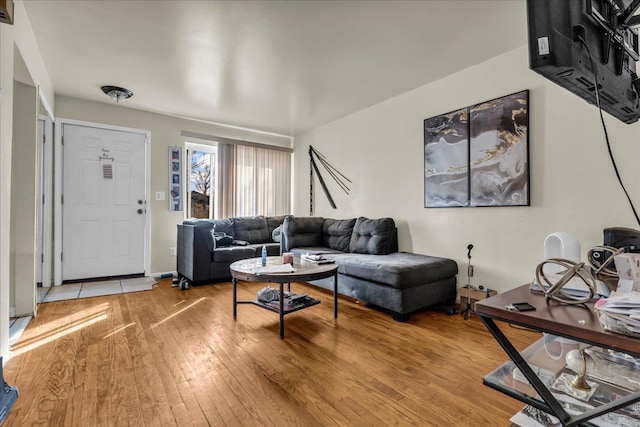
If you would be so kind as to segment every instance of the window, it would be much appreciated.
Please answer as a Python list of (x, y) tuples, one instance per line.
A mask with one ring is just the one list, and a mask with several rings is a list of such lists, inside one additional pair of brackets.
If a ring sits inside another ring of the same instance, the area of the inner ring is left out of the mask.
[(216, 178), (216, 162), (217, 152), (216, 147), (190, 143), (186, 143), (187, 163), (186, 161), (187, 187), (187, 200), (186, 214), (188, 218), (211, 218), (215, 217), (217, 203)]
[(217, 142), (214, 136), (210, 140), (214, 145), (208, 145), (185, 142), (186, 156), (185, 178), (187, 194), (185, 213), (187, 218), (226, 218), (236, 216), (255, 216), (259, 215), (270, 216), (290, 214), (291, 205), (291, 169), (292, 155), (291, 150), (277, 147), (271, 148), (263, 145), (238, 142), (228, 143), (229, 139)]

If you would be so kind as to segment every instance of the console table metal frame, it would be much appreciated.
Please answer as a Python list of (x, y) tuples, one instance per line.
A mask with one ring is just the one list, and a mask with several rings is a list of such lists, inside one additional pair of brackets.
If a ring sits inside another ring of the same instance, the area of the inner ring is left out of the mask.
[[(316, 304), (307, 305), (288, 310), (284, 310), (284, 298), (280, 298), (279, 310), (275, 310), (254, 300), (237, 300), (237, 280), (256, 282), (279, 283), (279, 292), (282, 297), (284, 290), (284, 283), (288, 284), (289, 292), (291, 287), (291, 282), (307, 282), (327, 278), (333, 276), (334, 280), (334, 319), (338, 318), (338, 267), (336, 263), (326, 264), (316, 264), (309, 262), (302, 262), (296, 256), (293, 267), (297, 270), (291, 273), (256, 273), (255, 269), (262, 263), (260, 258), (240, 260), (231, 264), (230, 269), (233, 280), (233, 319), (237, 318), (237, 304), (252, 304), (272, 311), (276, 311), (279, 315), (279, 327), (280, 339), (284, 338), (284, 316), (289, 313), (301, 310)], [(282, 264), (282, 257), (267, 257), (267, 265), (275, 265)]]
[[(543, 294), (532, 292), (527, 284), (520, 287), (478, 302), (474, 305), (476, 313), (513, 362), (522, 372), (543, 401), (537, 399), (485, 378), (484, 384), (525, 403), (556, 416), (564, 426), (591, 425), (588, 421), (593, 418), (640, 401), (640, 392), (630, 394), (610, 403), (597, 407), (578, 416), (572, 416), (568, 414), (504, 334), (494, 319), (594, 345), (627, 353), (635, 357), (640, 357), (640, 339), (604, 331), (600, 325), (597, 315), (593, 310), (593, 303), (578, 305), (565, 305), (545, 298)], [(518, 302), (527, 302), (535, 307), (536, 311), (519, 312), (506, 309), (506, 306)]]

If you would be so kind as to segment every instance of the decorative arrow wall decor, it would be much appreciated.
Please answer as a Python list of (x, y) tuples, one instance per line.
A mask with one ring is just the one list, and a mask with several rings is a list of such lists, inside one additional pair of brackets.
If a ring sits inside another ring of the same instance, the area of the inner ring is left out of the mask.
[(328, 161), (326, 157), (311, 146), (309, 147), (310, 167), (310, 215), (313, 216), (313, 197), (314, 191), (313, 187), (314, 177), (314, 170), (317, 175), (321, 186), (332, 208), (337, 209), (336, 205), (328, 189), (324, 179), (320, 172), (317, 162), (320, 163), (333, 179), (346, 194), (349, 194), (350, 188), (346, 185), (345, 181), (351, 183), (353, 182), (338, 170)]

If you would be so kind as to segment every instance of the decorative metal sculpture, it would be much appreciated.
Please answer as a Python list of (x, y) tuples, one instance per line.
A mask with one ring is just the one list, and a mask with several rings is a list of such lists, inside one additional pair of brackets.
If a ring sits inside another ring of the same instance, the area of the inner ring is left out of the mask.
[(347, 195), (350, 190), (347, 186), (344, 181), (352, 182), (332, 165), (328, 161), (326, 157), (311, 146), (309, 147), (310, 167), (310, 215), (313, 215), (313, 180), (314, 170), (317, 175), (321, 186), (332, 208), (336, 209), (337, 207), (329, 191), (317, 165), (316, 160), (321, 164), (334, 180)]
[[(558, 258), (550, 258), (539, 264), (536, 269), (536, 278), (543, 290), (547, 298), (550, 298), (566, 304), (581, 304), (590, 301), (594, 296), (596, 292), (596, 285), (595, 280), (586, 266), (584, 262), (579, 262)], [(563, 287), (569, 283), (573, 278), (580, 279), (586, 286), (586, 292), (588, 293), (583, 296), (577, 296), (573, 293), (569, 293), (563, 290)], [(544, 265), (553, 264), (561, 267), (564, 269), (558, 273), (551, 274), (544, 271)]]

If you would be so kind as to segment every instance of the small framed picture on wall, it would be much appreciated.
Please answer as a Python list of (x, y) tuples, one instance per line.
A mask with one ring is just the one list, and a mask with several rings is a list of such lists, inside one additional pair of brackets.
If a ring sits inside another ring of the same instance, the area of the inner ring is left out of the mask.
[(171, 196), (169, 199), (169, 211), (183, 211), (183, 189), (181, 184), (182, 166), (183, 165), (182, 158), (182, 151), (181, 147), (169, 147), (169, 192)]

